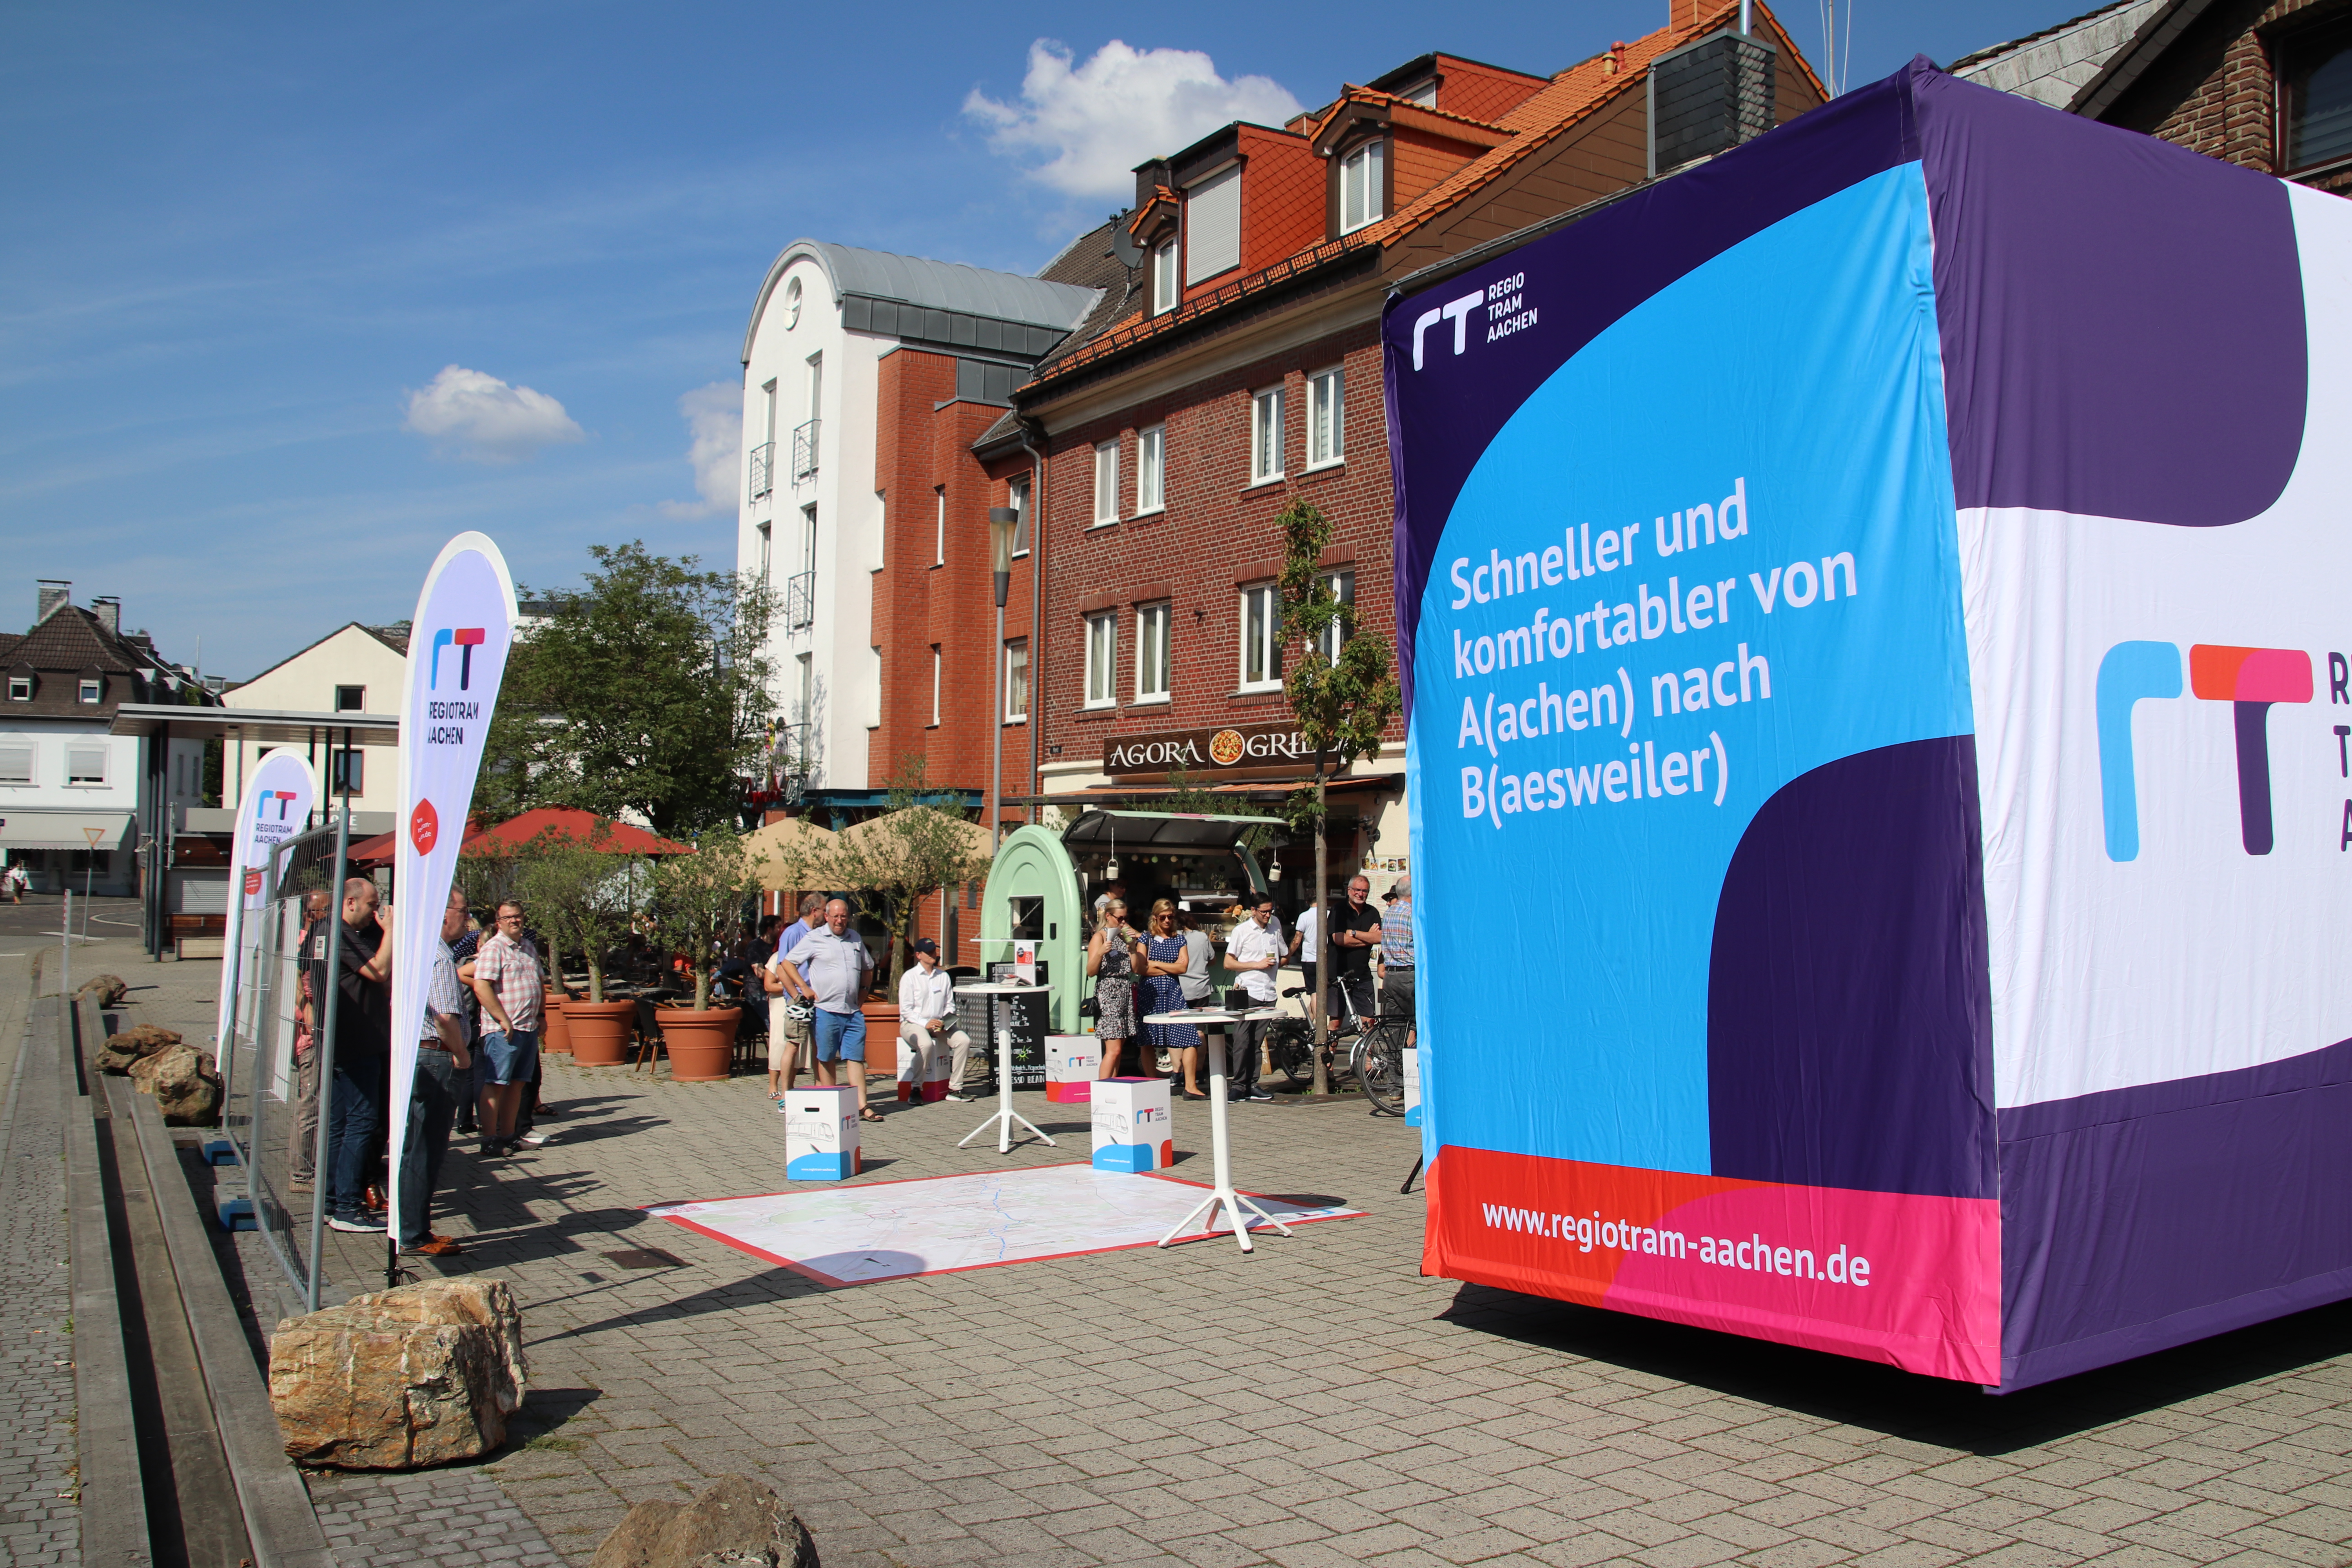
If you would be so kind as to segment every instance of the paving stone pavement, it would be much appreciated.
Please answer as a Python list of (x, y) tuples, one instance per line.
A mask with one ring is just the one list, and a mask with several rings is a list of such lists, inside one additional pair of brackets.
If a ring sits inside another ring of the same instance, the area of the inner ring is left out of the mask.
[[(1243, 1186), (1287, 1196), (1346, 1198), (1369, 1217), (1308, 1226), (1244, 1258), (1226, 1242), (1118, 1252), (833, 1290), (642, 1213), (651, 1203), (782, 1190), (779, 1124), (756, 1078), (708, 1086), (560, 1063), (550, 1070), (553, 1143), (511, 1162), (453, 1152), (436, 1226), (467, 1240), (463, 1268), (510, 1279), (523, 1303), (534, 1386), (509, 1448), (492, 1464), (447, 1473), (447, 1504), (491, 1477), (573, 1565), (636, 1499), (681, 1496), (730, 1469), (764, 1477), (803, 1511), (830, 1568), (970, 1564), (1998, 1564), (2344, 1563), (2352, 1560), (2352, 1305), (2327, 1309), (2004, 1398), (1867, 1364), (1417, 1276), (1423, 1198), (1398, 1194), (1414, 1135), (1354, 1102), (1235, 1108), (1235, 1172)], [(1025, 1094), (1022, 1109), (1066, 1146), (955, 1149), (984, 1105), (896, 1110), (866, 1137), (867, 1183), (1084, 1158), (1085, 1119)], [(363, 1287), (381, 1254), (367, 1245), (335, 1253), (336, 1278)], [(632, 1271), (605, 1254), (646, 1247), (670, 1252), (679, 1267)], [(1179, 1106), (1179, 1152), (1200, 1148), (1206, 1124)], [(360, 1494), (320, 1489), (322, 1509)]]
[[(79, 1508), (68, 1271), (62, 1128), (55, 1084), (55, 1002), (31, 1006), (31, 975), (25, 957), (0, 958), (0, 1412), (5, 1412), (5, 1436), (0, 1436), (0, 1561), (23, 1565), (79, 1563)], [(28, 1038), (27, 1026), (36, 1016), (47, 1026), (47, 1038)]]

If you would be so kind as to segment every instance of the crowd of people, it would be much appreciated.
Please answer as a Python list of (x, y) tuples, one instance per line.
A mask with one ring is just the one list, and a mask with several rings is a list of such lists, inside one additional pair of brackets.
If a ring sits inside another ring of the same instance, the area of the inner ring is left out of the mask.
[[(1158, 1058), (1169, 1056), (1171, 1076), (1187, 1100), (1205, 1100), (1199, 1078), (1202, 1049), (1198, 1026), (1143, 1021), (1150, 1016), (1215, 1005), (1214, 945), (1187, 903), (1163, 897), (1154, 902), (1142, 931), (1129, 923), (1124, 883), (1113, 880), (1095, 900), (1096, 924), (1087, 949), (1086, 971), (1094, 981), (1089, 1007), (1100, 1052), (1100, 1077), (1158, 1076)], [(1385, 911), (1370, 908), (1370, 880), (1359, 874), (1329, 910), (1333, 955), (1325, 998), (1328, 1015), (1336, 1019), (1412, 1013), (1413, 958), (1410, 877), (1400, 877), (1387, 895)], [(1286, 942), (1274, 898), (1268, 894), (1225, 910), (1232, 922), (1221, 966), (1254, 1010), (1273, 1008), (1278, 1001), (1276, 975), (1287, 963), (1300, 967), (1308, 996), (1316, 994), (1322, 913), (1312, 905), (1302, 910)], [(1265, 1101), (1274, 1098), (1258, 1084), (1268, 1020), (1234, 1023), (1227, 1056), (1230, 1090), (1237, 1099)]]
[[(543, 962), (524, 928), (524, 910), (512, 900), (498, 904), (487, 924), (478, 924), (462, 889), (451, 889), (436, 938), (420, 961), (429, 970), (414, 1086), (406, 1106), (391, 1107), (392, 979), (397, 956), (390, 911), (372, 879), (352, 876), (341, 889), (340, 946), (332, 941), (330, 892), (317, 889), (306, 900), (296, 1021), (291, 1191), (309, 1192), (323, 1178), (328, 1225), (340, 1232), (385, 1232), (392, 1189), (400, 1193), (401, 1250), (438, 1257), (462, 1252), (461, 1244), (430, 1229), (430, 1210), (451, 1136), (479, 1131), (481, 1159), (497, 1160), (547, 1142), (534, 1121), (554, 1113), (539, 1101), (541, 1035), (547, 980)], [(406, 1118), (401, 1168), (388, 1170), (389, 1116)], [(331, 1075), (320, 1047), (331, 988), (335, 997)], [(327, 1123), (324, 1170), (316, 1163), (322, 1101)]]
[[(402, 1251), (448, 1257), (462, 1245), (430, 1229), (430, 1210), (451, 1137), (478, 1133), (480, 1158), (493, 1162), (542, 1145), (540, 1050), (549, 975), (518, 903), (509, 900), (478, 921), (463, 889), (452, 888), (432, 950), (415, 1082), (406, 1106), (389, 1107), (394, 928), (373, 880), (353, 876), (342, 888), (338, 973), (329, 975), (331, 895), (319, 889), (305, 903), (296, 1035), (290, 1188), (306, 1193), (323, 1178), (328, 1225), (341, 1232), (385, 1232), (393, 1188), (401, 1194)], [(1309, 906), (1287, 933), (1270, 895), (1232, 909), (1222, 957), (1189, 904), (1157, 899), (1140, 931), (1129, 923), (1124, 885), (1112, 881), (1095, 900), (1096, 924), (1085, 952), (1102, 1078), (1166, 1074), (1186, 1100), (1202, 1100), (1202, 1038), (1194, 1025), (1145, 1023), (1144, 1018), (1231, 1001), (1273, 1009), (1280, 969), (1296, 963), (1313, 994), (1322, 921), (1333, 931), (1326, 1003), (1334, 1017), (1412, 1012), (1413, 952), (1410, 879), (1397, 880), (1382, 910), (1370, 907), (1370, 881), (1359, 875), (1326, 914)], [(768, 1091), (780, 1105), (804, 1066), (819, 1084), (855, 1087), (863, 1120), (880, 1121), (867, 1090), (866, 998), (877, 965), (844, 900), (808, 894), (793, 921), (771, 916), (719, 966), (721, 987), (768, 1038)], [(957, 1022), (955, 985), (934, 941), (918, 939), (898, 989), (896, 1083), (900, 1100), (920, 1100), (924, 1084), (946, 1081), (948, 1100), (963, 1101), (972, 1042)], [(1238, 1100), (1271, 1100), (1258, 1082), (1267, 1022), (1242, 1020), (1230, 1026), (1229, 1085)], [(318, 1045), (331, 984), (338, 992), (331, 1077)], [(400, 1170), (387, 1169), (390, 1114), (408, 1118)], [(324, 1170), (316, 1167), (321, 1105), (327, 1119)]]

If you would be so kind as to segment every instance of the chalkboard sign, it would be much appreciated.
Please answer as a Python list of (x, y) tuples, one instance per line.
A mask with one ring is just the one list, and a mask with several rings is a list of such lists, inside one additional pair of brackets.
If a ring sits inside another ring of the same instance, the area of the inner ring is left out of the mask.
[[(1036, 965), (1036, 979), (1041, 988), (1036, 995), (1002, 998), (1003, 1009), (992, 1009), (992, 1023), (1011, 1028), (1013, 1087), (1042, 1089), (1045, 1083), (1045, 1037), (1048, 1031), (1050, 993), (1045, 989), (1050, 965), (1041, 959)], [(1012, 961), (995, 961), (989, 965), (990, 979), (999, 982), (1011, 982), (1014, 971)], [(997, 1044), (992, 1033), (989, 1043), (992, 1058)]]

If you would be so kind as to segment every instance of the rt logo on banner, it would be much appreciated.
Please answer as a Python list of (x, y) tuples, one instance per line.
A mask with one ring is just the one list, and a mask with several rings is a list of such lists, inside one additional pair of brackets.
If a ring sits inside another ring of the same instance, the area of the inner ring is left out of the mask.
[[(2189, 651), (2189, 689), (2197, 700), (2232, 703), (2242, 844), (2248, 856), (2268, 856), (2274, 845), (2267, 715), (2274, 703), (2308, 704), (2315, 695), (2312, 658), (2301, 650), (2192, 644)], [(2178, 699), (2183, 690), (2181, 657), (2176, 644), (2137, 640), (2117, 643), (2103, 657), (2097, 676), (2095, 698), (2105, 847), (2111, 861), (2137, 860), (2140, 847), (2131, 712), (2140, 700)], [(2344, 655), (2331, 654), (2332, 699), (2347, 700)], [(2347, 843), (2352, 843), (2352, 802), (2347, 802)], [(2339, 740), (2352, 731), (2338, 726)]]

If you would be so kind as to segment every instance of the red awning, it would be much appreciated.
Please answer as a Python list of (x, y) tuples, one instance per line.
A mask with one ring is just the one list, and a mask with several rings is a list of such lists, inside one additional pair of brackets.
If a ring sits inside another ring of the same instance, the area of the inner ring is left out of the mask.
[(462, 852), (478, 855), (513, 854), (532, 839), (551, 829), (559, 837), (591, 845), (609, 852), (658, 857), (693, 854), (695, 847), (659, 837), (630, 824), (599, 817), (581, 808), (541, 807), (527, 812), (510, 821), (467, 837)]

